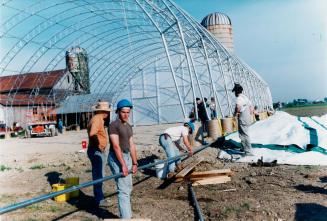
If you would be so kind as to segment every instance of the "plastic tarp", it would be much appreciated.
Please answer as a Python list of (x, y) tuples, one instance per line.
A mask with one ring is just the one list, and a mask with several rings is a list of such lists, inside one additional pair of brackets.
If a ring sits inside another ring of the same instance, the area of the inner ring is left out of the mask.
[[(278, 163), (284, 164), (307, 165), (327, 165), (327, 115), (320, 117), (296, 117), (284, 112), (279, 111), (267, 119), (257, 122), (250, 126), (249, 131), (250, 136), (253, 149), (252, 152), (254, 156), (249, 156), (238, 159), (237, 162), (252, 162), (257, 160), (262, 157), (266, 161), (278, 160)], [(226, 139), (236, 147), (240, 147), (240, 140), (237, 132), (226, 137)]]

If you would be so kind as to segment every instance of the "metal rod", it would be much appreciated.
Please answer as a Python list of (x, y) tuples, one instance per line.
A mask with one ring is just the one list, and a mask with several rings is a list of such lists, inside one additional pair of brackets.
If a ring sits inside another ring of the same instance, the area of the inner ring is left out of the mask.
[(167, 43), (165, 38), (163, 34), (161, 34), (161, 36), (165, 51), (166, 55), (169, 65), (173, 79), (176, 89), (176, 90), (179, 100), (183, 114), (185, 120), (186, 117), (186, 114), (184, 106), (179, 89), (176, 78), (175, 73), (171, 59), (169, 52)]
[(196, 196), (191, 183), (188, 183), (188, 188), (191, 195), (193, 205), (195, 208), (198, 220), (200, 221), (204, 221), (203, 215), (201, 211), (201, 209), (198, 202), (196, 198)]
[[(22, 208), (42, 201), (67, 193), (75, 191), (89, 186), (116, 178), (121, 177), (123, 173), (107, 176), (97, 180), (91, 181), (67, 188), (67, 189), (47, 194), (17, 203), (7, 206), (0, 208), (0, 214), (2, 214)], [(189, 157), (188, 156), (188, 155), (189, 154), (185, 153), (178, 156), (164, 160), (157, 161), (153, 163), (148, 164), (138, 167), (138, 170), (142, 170), (148, 168), (150, 168), (158, 164), (174, 162), (180, 159), (184, 160)], [(205, 149), (211, 145), (209, 144), (200, 147), (195, 150), (194, 153), (195, 154)], [(128, 173), (132, 173), (131, 169)]]
[(157, 123), (160, 124), (161, 122), (161, 115), (160, 98), (160, 94), (158, 82), (159, 82), (158, 76), (157, 63), (157, 56), (155, 59), (154, 69), (155, 77), (156, 92), (157, 110)]
[[(211, 84), (211, 88), (213, 92), (213, 96), (214, 96), (217, 103), (219, 107), (220, 113), (221, 111), (221, 116), (224, 116), (222, 110), (222, 109), (220, 105), (220, 103), (218, 99), (218, 96), (217, 96), (215, 84), (213, 80), (211, 69), (209, 62), (209, 58), (207, 52), (206, 46), (202, 38), (201, 37), (202, 48), (203, 46), (205, 56), (204, 56), (206, 63)], [(218, 108), (216, 105), (216, 110), (218, 113)], [(210, 119), (209, 115), (208, 118), (209, 119)]]
[(227, 90), (225, 75), (224, 70), (222, 66), (223, 64), (220, 54), (218, 50), (216, 50), (216, 52), (218, 56), (218, 58), (220, 62), (220, 64), (218, 64), (218, 66), (222, 75), (224, 83), (225, 95), (226, 93), (228, 107), (229, 115), (230, 116), (234, 115), (232, 114), (231, 103), (229, 98), (228, 89)]
[[(129, 84), (130, 88), (129, 86), (130, 92), (130, 96), (132, 104), (136, 105), (134, 104), (133, 91), (132, 78), (130, 81), (130, 86)], [(132, 111), (132, 121), (134, 128), (136, 125), (135, 118), (135, 114), (133, 110)]]

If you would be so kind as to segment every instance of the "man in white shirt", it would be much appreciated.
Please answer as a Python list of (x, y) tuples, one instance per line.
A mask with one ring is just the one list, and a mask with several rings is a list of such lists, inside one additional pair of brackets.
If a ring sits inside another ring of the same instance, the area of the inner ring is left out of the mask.
[(253, 106), (251, 102), (248, 97), (243, 94), (242, 95), (243, 90), (242, 86), (239, 84), (235, 83), (234, 87), (232, 91), (233, 92), (235, 93), (236, 99), (236, 103), (234, 115), (238, 117), (238, 121), (239, 135), (241, 142), (242, 147), (241, 151), (245, 151), (245, 155), (252, 155), (251, 152), (251, 144), (249, 134), (249, 126), (252, 124), (253, 120), (252, 113), (253, 115)]
[[(160, 135), (159, 139), (159, 143), (164, 149), (166, 153), (168, 158), (172, 158), (177, 156), (179, 155), (179, 151), (184, 151), (184, 150), (181, 146), (181, 139), (188, 150), (190, 156), (192, 156), (193, 155), (192, 148), (190, 144), (188, 139), (188, 135), (193, 133), (195, 128), (193, 123), (192, 122), (188, 122), (186, 123), (185, 124), (181, 126), (173, 127), (166, 129), (163, 134)], [(181, 164), (181, 160), (179, 160), (175, 162), (170, 162), (168, 166), (168, 175), (167, 177), (169, 178), (173, 177), (175, 171), (175, 167), (178, 171), (179, 170), (181, 169), (180, 164)]]

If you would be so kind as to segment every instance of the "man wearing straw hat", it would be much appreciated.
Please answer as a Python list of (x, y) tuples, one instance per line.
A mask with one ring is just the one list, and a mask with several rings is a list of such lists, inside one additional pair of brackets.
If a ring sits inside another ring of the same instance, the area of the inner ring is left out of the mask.
[[(105, 121), (108, 117), (111, 110), (108, 102), (103, 102), (99, 101), (96, 105), (91, 108), (95, 111), (95, 114), (90, 121), (87, 128), (89, 143), (88, 147), (87, 154), (91, 162), (92, 168), (92, 179), (96, 180), (104, 177), (104, 169), (106, 161), (106, 149), (108, 142), (108, 137), (107, 132), (105, 129)], [(93, 185), (93, 189), (96, 206), (104, 206), (105, 204), (103, 191), (102, 186), (102, 182), (97, 184)]]
[(118, 119), (112, 122), (109, 127), (110, 147), (108, 159), (108, 163), (111, 170), (113, 174), (117, 174), (122, 173), (121, 177), (115, 179), (118, 193), (118, 205), (120, 213), (121, 218), (128, 219), (132, 217), (131, 203), (132, 181), (132, 175), (128, 173), (131, 171), (134, 175), (137, 171), (137, 160), (136, 147), (133, 140), (133, 133), (131, 125), (128, 122), (130, 113), (133, 106), (131, 102), (126, 99), (122, 99), (117, 104), (117, 108), (116, 112), (118, 116)]
[(234, 116), (237, 116), (238, 120), (238, 129), (239, 135), (241, 142), (241, 151), (245, 153), (244, 155), (252, 155), (251, 150), (252, 149), (249, 134), (249, 126), (252, 124), (253, 120), (252, 113), (253, 115), (253, 107), (251, 102), (248, 97), (243, 94), (243, 87), (239, 84), (235, 83), (234, 87), (231, 91), (235, 93), (236, 99), (236, 104), (235, 109)]

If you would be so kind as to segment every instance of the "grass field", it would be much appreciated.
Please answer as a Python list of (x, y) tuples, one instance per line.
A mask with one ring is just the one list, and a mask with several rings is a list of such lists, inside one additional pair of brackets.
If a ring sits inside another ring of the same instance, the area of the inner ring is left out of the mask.
[(293, 115), (302, 117), (307, 116), (321, 116), (325, 114), (327, 114), (327, 104), (311, 104), (313, 105), (309, 105), (293, 107), (282, 108), (281, 110)]

